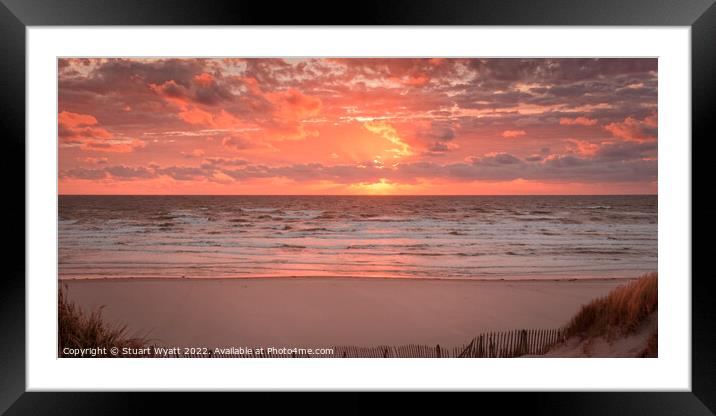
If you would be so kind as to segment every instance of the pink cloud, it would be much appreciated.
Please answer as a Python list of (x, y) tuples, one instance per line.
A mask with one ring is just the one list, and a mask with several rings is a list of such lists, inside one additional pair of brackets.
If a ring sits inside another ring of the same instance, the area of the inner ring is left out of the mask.
[(238, 150), (249, 149), (247, 148), (255, 147), (253, 143), (245, 138), (240, 136), (227, 136), (222, 139), (222, 145), (226, 147), (232, 148)]
[(59, 138), (66, 143), (81, 143), (90, 139), (105, 139), (111, 137), (111, 133), (105, 129), (97, 126), (97, 120), (93, 115), (76, 113), (65, 111), (61, 111), (58, 116), (58, 122)]
[(86, 114), (81, 114), (65, 111), (63, 111), (58, 114), (59, 123), (68, 127), (74, 128), (75, 127), (90, 126), (95, 125), (98, 123), (96, 118), (94, 116)]
[(110, 141), (87, 141), (81, 144), (80, 149), (87, 151), (112, 152), (113, 153), (128, 153), (145, 147), (145, 143), (141, 140), (133, 139), (132, 140)]
[[(89, 114), (74, 113), (69, 111), (61, 111), (58, 116), (59, 127), (58, 127), (60, 140), (66, 145), (78, 145), (81, 150), (88, 151), (103, 152), (126, 153), (132, 152), (145, 146), (143, 141), (136, 139), (131, 139), (117, 138), (107, 130), (99, 126), (96, 118)], [(107, 163), (106, 159), (103, 158), (89, 159), (85, 160), (89, 163)]]
[(203, 86), (207, 86), (212, 84), (215, 80), (215, 78), (210, 74), (204, 72), (198, 75), (194, 76), (194, 81), (198, 84)]
[(117, 139), (107, 130), (99, 126), (96, 118), (92, 115), (61, 111), (58, 116), (58, 121), (59, 139), (66, 145), (79, 145), (80, 150), (89, 151), (108, 152), (127, 153), (144, 147), (146, 143), (137, 139)]
[(516, 138), (524, 136), (527, 134), (525, 130), (505, 130), (501, 134), (503, 138)]
[(107, 164), (108, 162), (108, 158), (104, 157), (84, 157), (86, 158), (81, 158), (80, 160), (89, 164), (95, 164), (100, 165)]
[(394, 82), (394, 83), (406, 86), (423, 86), (427, 84), (430, 80), (428, 76), (424, 74), (418, 74), (414, 75), (409, 75), (401, 78), (397, 77), (389, 77), (390, 81)]
[(268, 100), (276, 105), (281, 116), (292, 118), (300, 118), (317, 115), (321, 109), (321, 99), (314, 97), (308, 96), (296, 89), (290, 88), (285, 91), (266, 93), (265, 95)]
[(658, 119), (656, 115), (652, 115), (640, 120), (630, 116), (625, 118), (623, 122), (610, 123), (603, 128), (610, 132), (614, 137), (629, 141), (645, 141), (656, 140), (658, 129)]
[(593, 126), (597, 124), (597, 120), (579, 116), (575, 118), (561, 118), (559, 124), (562, 125), (574, 125), (589, 126)]
[(568, 139), (567, 141), (571, 150), (581, 156), (594, 156), (600, 150), (600, 145), (586, 141), (573, 139)]

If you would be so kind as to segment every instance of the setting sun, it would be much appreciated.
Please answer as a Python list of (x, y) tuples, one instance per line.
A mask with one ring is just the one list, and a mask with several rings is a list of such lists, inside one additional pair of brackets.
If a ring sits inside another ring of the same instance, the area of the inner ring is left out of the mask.
[(360, 183), (351, 185), (351, 189), (355, 189), (355, 194), (380, 195), (393, 194), (397, 186), (395, 184), (388, 182), (385, 178), (381, 178), (378, 182), (372, 183)]

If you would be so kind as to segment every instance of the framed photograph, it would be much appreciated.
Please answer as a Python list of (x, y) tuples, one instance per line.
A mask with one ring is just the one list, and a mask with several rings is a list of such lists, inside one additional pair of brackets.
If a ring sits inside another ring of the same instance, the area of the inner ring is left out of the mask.
[[(549, 414), (711, 414), (715, 406), (713, 311), (706, 278), (692, 276), (691, 225), (692, 137), (703, 136), (714, 95), (712, 81), (716, 10), (711, 1), (663, 4), (526, 2), (375, 5), (335, 20), (318, 20), (306, 10), (229, 3), (218, 12), (198, 6), (83, 2), (2, 2), (4, 125), (17, 171), (25, 171), (23, 186), (13, 182), (14, 197), (26, 202), (11, 204), (10, 230), (26, 244), (10, 247), (13, 267), (2, 292), (1, 409), (9, 414), (42, 413), (61, 408), (75, 415), (139, 407), (146, 398), (129, 392), (207, 391), (481, 391), (485, 401), (504, 404), (504, 396), (486, 392), (536, 393)], [(504, 407), (507, 412), (529, 409), (529, 402), (517, 399)], [(351, 411), (368, 408), (356, 398)]]

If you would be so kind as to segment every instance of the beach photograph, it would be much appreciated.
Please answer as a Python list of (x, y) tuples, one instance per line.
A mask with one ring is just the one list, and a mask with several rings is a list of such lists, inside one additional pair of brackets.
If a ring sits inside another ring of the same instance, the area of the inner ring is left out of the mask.
[(516, 58), (436, 57), (406, 58), (304, 57), (268, 58), (58, 57), (58, 205), (57, 357), (69, 358), (658, 358), (658, 58)]

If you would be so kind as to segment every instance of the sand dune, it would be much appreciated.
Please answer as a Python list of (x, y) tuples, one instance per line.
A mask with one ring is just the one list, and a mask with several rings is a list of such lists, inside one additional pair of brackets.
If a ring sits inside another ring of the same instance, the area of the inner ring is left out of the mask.
[(583, 339), (577, 336), (571, 337), (564, 342), (557, 345), (544, 355), (528, 355), (524, 357), (547, 357), (598, 358), (639, 357), (647, 346), (650, 338), (658, 328), (658, 324), (657, 313), (655, 312), (643, 323), (635, 333), (617, 337), (613, 339), (609, 339), (603, 336), (587, 338)]

